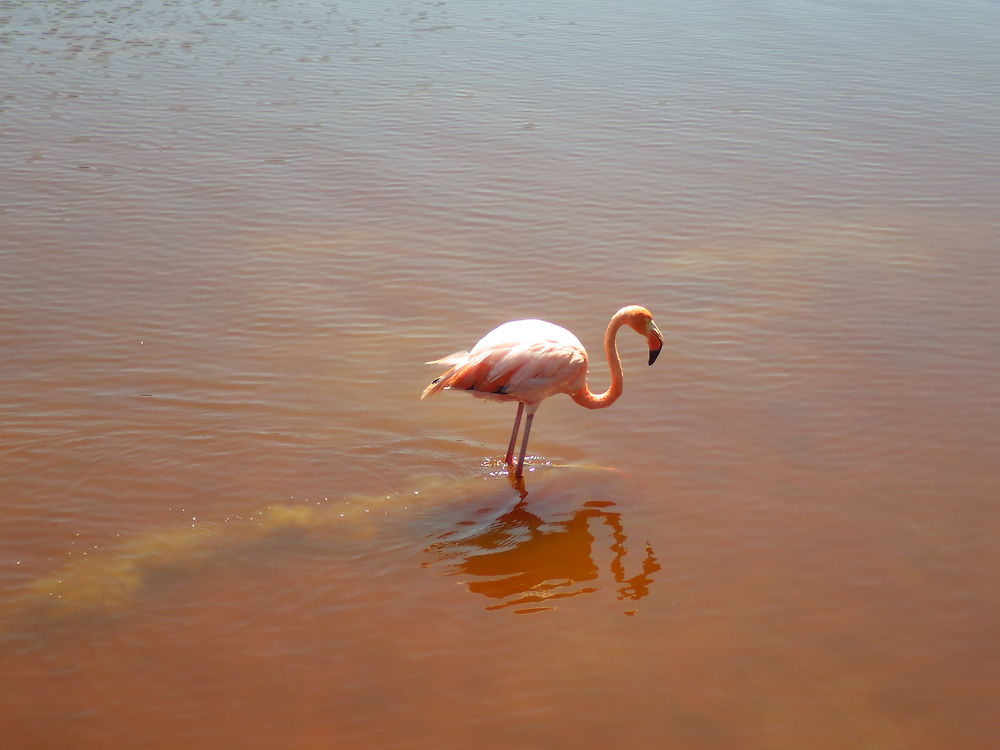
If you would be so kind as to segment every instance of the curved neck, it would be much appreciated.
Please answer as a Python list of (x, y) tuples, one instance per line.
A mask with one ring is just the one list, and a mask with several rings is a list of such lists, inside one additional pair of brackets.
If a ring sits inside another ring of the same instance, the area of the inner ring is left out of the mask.
[(580, 392), (571, 396), (575, 402), (587, 408), (595, 409), (608, 407), (621, 396), (623, 389), (623, 372), (620, 358), (616, 344), (616, 334), (624, 322), (624, 317), (617, 313), (611, 320), (606, 331), (604, 339), (604, 348), (610, 371), (611, 381), (609, 388), (601, 394), (593, 394), (586, 382)]

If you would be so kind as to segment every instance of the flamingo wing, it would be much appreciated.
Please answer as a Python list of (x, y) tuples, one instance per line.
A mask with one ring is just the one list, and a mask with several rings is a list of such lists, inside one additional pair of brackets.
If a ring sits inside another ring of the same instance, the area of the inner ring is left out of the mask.
[(514, 400), (536, 404), (549, 395), (575, 390), (586, 374), (587, 354), (575, 335), (560, 327), (537, 319), (506, 323), (493, 330), (477, 343), (471, 352), (460, 352), (432, 363), (451, 366), (448, 370), (425, 389), (423, 397), (429, 396), (444, 388), (470, 391), (472, 395), (499, 400)]

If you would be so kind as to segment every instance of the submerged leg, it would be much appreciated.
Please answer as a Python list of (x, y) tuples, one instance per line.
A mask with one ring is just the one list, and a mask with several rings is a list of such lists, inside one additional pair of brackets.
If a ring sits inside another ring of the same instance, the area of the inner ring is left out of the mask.
[(528, 411), (524, 432), (521, 444), (520, 452), (515, 474), (515, 478), (521, 478), (523, 475), (523, 464), (530, 431), (534, 415), (534, 409)]
[(524, 402), (518, 402), (518, 407), (505, 459), (505, 466), (512, 466), (514, 449), (524, 409)]

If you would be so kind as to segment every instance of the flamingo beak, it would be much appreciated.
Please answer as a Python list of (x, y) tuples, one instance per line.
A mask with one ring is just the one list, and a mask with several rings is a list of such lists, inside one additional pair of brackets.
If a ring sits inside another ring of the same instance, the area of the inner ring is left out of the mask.
[(651, 366), (656, 360), (663, 346), (663, 339), (658, 329), (653, 325), (647, 335), (649, 350), (649, 354), (648, 365)]

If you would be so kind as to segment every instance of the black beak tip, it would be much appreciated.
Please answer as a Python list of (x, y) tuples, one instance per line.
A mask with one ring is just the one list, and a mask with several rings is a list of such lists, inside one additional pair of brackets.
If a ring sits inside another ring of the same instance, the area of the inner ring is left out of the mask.
[(651, 366), (655, 362), (657, 358), (660, 353), (661, 349), (650, 349), (649, 354), (648, 365)]

